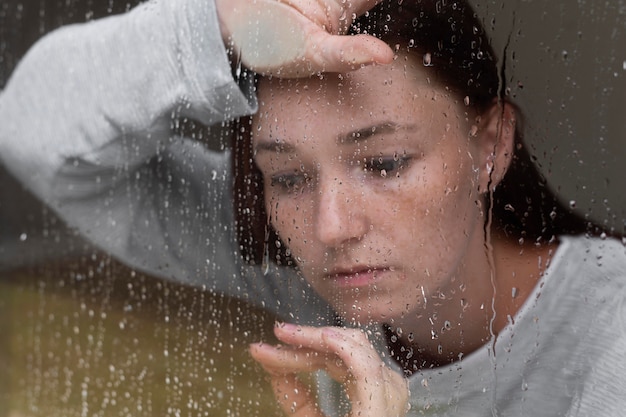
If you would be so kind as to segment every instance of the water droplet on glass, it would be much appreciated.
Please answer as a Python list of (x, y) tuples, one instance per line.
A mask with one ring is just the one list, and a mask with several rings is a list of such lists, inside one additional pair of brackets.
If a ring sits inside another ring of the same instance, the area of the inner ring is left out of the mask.
[(427, 67), (432, 66), (432, 57), (430, 53), (425, 53), (423, 56), (423, 65)]
[(265, 244), (263, 259), (262, 264), (262, 272), (264, 276), (267, 276), (269, 272), (270, 267), (269, 250), (268, 244)]

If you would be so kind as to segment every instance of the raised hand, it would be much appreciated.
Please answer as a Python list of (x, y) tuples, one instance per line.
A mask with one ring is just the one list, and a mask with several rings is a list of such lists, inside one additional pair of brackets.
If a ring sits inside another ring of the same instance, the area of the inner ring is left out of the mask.
[(351, 417), (397, 417), (404, 416), (407, 410), (409, 392), (406, 379), (385, 365), (381, 360), (364, 333), (360, 330), (331, 327), (324, 328), (296, 326), (287, 324), (275, 327), (275, 335), (286, 345), (276, 346), (264, 344), (253, 344), (250, 349), (253, 358), (259, 362), (270, 375), (276, 398), (287, 415), (298, 417), (323, 417), (314, 396), (298, 378), (298, 374), (323, 369), (334, 379), (342, 384), (351, 403)]
[(258, 73), (265, 75), (273, 75), (286, 78), (306, 77), (319, 72), (343, 72), (353, 70), (363, 65), (389, 63), (393, 58), (393, 52), (387, 44), (376, 38), (366, 35), (347, 36), (345, 33), (354, 19), (374, 6), (381, 0), (216, 0), (222, 35), (226, 43), (232, 45), (244, 65)]

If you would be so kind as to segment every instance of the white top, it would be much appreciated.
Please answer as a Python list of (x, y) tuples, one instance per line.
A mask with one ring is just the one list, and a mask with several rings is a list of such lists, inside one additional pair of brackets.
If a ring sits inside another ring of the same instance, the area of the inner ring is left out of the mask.
[[(74, 228), (127, 264), (151, 274), (243, 298), (279, 314), (286, 320), (319, 325), (332, 322), (333, 314), (293, 270), (273, 268), (267, 273), (242, 262), (234, 235), (229, 153), (209, 151), (196, 140), (171, 135), (171, 126), (176, 118), (189, 117), (213, 126), (257, 110), (249, 77), (241, 76), (241, 86), (233, 77), (220, 35), (214, 5), (208, 0), (151, 1), (123, 15), (61, 29), (37, 44), (24, 59), (0, 96), (0, 162)], [(487, 416), (622, 415), (626, 407), (626, 318), (624, 309), (626, 257), (620, 242), (565, 237), (535, 293), (492, 346), (486, 346), (453, 365), (419, 372), (410, 377), (412, 415)], [(387, 355), (378, 328), (370, 332), (386, 361)], [(332, 391), (322, 390), (320, 399), (335, 410)]]
[[(426, 415), (475, 417), (482, 416), (624, 416), (626, 409), (626, 247), (615, 240), (590, 239), (581, 237), (563, 237), (562, 242), (543, 277), (522, 308), (495, 340), (495, 346), (491, 343), (451, 365), (419, 371), (410, 377), (411, 407), (410, 416)], [(320, 374), (321, 391), (334, 394), (323, 396), (326, 410), (341, 409), (342, 398), (336, 385)], [(370, 335), (390, 366), (400, 369), (385, 355), (384, 331), (370, 328)]]

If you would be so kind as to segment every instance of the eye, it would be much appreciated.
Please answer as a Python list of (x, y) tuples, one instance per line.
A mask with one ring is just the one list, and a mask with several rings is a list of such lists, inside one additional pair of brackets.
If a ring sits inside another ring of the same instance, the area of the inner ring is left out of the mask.
[(376, 176), (385, 177), (392, 175), (399, 176), (401, 171), (409, 165), (411, 157), (394, 155), (395, 156), (381, 156), (363, 159), (363, 170)]
[(296, 172), (285, 174), (277, 174), (270, 177), (270, 186), (278, 190), (278, 192), (286, 194), (293, 194), (297, 192), (301, 193), (312, 186), (312, 180), (308, 174), (306, 173), (295, 171)]

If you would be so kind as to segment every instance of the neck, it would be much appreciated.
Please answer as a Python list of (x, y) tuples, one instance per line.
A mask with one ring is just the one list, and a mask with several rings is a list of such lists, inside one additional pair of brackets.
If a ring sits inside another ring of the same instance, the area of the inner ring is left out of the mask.
[(476, 350), (495, 337), (505, 328), (529, 297), (543, 273), (558, 244), (545, 244), (538, 246), (531, 244), (520, 244), (503, 237), (494, 235), (491, 244), (485, 250), (480, 267), (466, 265), (468, 270), (481, 271), (467, 277), (465, 285), (460, 284), (464, 289), (440, 294), (422, 311), (410, 314), (385, 326), (390, 353), (408, 374), (420, 369), (442, 366), (456, 361)]

